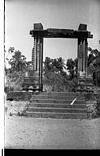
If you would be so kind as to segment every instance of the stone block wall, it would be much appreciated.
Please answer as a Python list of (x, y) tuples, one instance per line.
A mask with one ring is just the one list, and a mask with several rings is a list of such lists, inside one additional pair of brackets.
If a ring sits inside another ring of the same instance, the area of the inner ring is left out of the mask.
[(11, 100), (12, 102), (12, 100), (17, 101), (29, 101), (31, 98), (33, 94), (33, 92), (24, 92), (18, 91), (20, 92), (8, 92), (7, 95), (7, 100)]

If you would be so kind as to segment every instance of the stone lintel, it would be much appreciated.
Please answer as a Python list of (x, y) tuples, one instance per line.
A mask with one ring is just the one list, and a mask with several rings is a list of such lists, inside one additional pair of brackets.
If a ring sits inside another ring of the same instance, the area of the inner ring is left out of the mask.
[(46, 29), (48, 30), (32, 30), (30, 31), (30, 35), (32, 35), (32, 37), (40, 37), (38, 36), (45, 38), (93, 38), (93, 35), (88, 31), (79, 31), (81, 30), (78, 31), (74, 30), (76, 31), (72, 30), (65, 29), (67, 30), (58, 29), (60, 30), (56, 29), (58, 30), (54, 29), (50, 30)]
[(87, 30), (87, 25), (85, 24), (80, 24), (78, 30), (68, 29), (61, 29), (53, 28), (43, 29), (43, 25), (40, 23), (35, 23), (34, 25), (34, 29), (30, 31), (30, 35), (32, 35), (32, 37), (36, 37), (51, 38), (93, 38), (93, 35), (88, 31)]
[(93, 38), (93, 35), (88, 31), (87, 30), (87, 25), (85, 24), (80, 24), (78, 28), (78, 30), (69, 29), (65, 29), (49, 28), (44, 30), (43, 27), (44, 26), (40, 23), (35, 23), (34, 25), (34, 29), (30, 31), (30, 35), (32, 35), (32, 37), (36, 37), (49, 38)]

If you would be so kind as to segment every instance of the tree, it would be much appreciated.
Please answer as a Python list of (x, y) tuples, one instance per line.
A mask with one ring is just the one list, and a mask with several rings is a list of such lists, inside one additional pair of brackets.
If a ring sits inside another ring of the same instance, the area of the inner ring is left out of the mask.
[(52, 70), (52, 59), (50, 57), (46, 57), (44, 63), (44, 72), (45, 74)]
[(77, 77), (78, 69), (78, 58), (75, 58), (74, 61), (75, 62), (74, 67), (75, 73), (74, 71), (75, 77)]
[(70, 77), (70, 80), (74, 79), (74, 77), (77, 77), (77, 69), (78, 65), (78, 61), (77, 57), (74, 61), (71, 57), (70, 59), (68, 59), (66, 63), (67, 69), (69, 73)]
[(64, 64), (64, 62), (62, 58), (63, 57), (55, 58), (57, 59), (52, 59), (48, 57), (46, 57), (44, 63), (44, 71), (45, 73), (52, 72), (50, 71), (57, 73), (61, 73), (65, 71), (62, 69), (66, 68)]
[[(68, 75), (66, 71), (64, 70), (68, 70), (67, 69), (62, 58), (61, 57), (54, 59), (52, 59), (48, 57), (46, 57), (44, 63), (44, 77), (43, 81), (45, 85), (50, 86), (52, 86), (49, 88), (52, 88), (52, 91), (69, 91), (67, 90), (72, 91), (74, 88), (75, 90), (76, 85), (76, 81), (72, 81), (70, 80)], [(77, 65), (77, 59), (75, 59), (74, 65), (75, 63), (74, 67), (78, 66)], [(74, 68), (75, 71), (73, 72), (76, 72), (76, 69), (77, 68)]]
[(17, 52), (17, 49), (16, 51), (14, 47), (10, 47), (8, 51), (9, 54), (11, 54), (11, 58), (6, 58), (8, 57), (4, 58), (8, 61), (8, 63), (10, 66), (8, 69), (5, 65), (5, 76), (6, 82), (5, 86), (9, 88), (11, 88), (19, 90), (21, 87), (24, 77), (25, 71), (27, 70), (27, 66), (26, 57), (24, 55), (23, 56), (19, 50)]
[(53, 64), (54, 71), (59, 72), (63, 72), (64, 64), (62, 57), (60, 57), (56, 59), (53, 59), (52, 66)]
[(93, 49), (89, 47), (88, 50), (90, 53), (88, 59), (88, 68), (90, 68), (91, 72), (92, 70), (93, 76), (94, 84), (98, 86), (100, 86), (100, 51), (96, 50), (98, 49)]
[(12, 53), (13, 53), (12, 58), (9, 60), (8, 61), (11, 66), (11, 72), (15, 71), (20, 72), (18, 71), (23, 71), (23, 73), (26, 69), (27, 64), (26, 63), (26, 57), (24, 55), (23, 56), (19, 50), (17, 51), (12, 47), (10, 47), (8, 51)]

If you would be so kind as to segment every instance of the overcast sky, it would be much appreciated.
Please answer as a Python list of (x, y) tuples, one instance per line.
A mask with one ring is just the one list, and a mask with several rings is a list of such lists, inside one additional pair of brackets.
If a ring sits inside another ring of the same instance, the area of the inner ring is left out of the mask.
[[(33, 29), (33, 24), (36, 23), (42, 23), (44, 28), (44, 29), (51, 28), (59, 28), (72, 29), (77, 30), (80, 23), (86, 24), (88, 25), (88, 29), (93, 35), (93, 39), (88, 39), (89, 46), (93, 48), (98, 48), (96, 49), (100, 50), (100, 46), (99, 42), (100, 38), (100, 1), (98, 0), (6, 0), (5, 3), (5, 9), (6, 7), (5, 16), (5, 26), (6, 24), (5, 30), (6, 36), (5, 34), (6, 41), (5, 43), (7, 51), (10, 46), (14, 46), (16, 50), (20, 50), (27, 58), (27, 60), (31, 60), (31, 56), (33, 45), (34, 39), (30, 36), (29, 32)], [(58, 39), (44, 39), (44, 58), (47, 56), (53, 58), (62, 57), (65, 59), (71, 58), (75, 58), (77, 55), (77, 39), (63, 39), (56, 38)]]

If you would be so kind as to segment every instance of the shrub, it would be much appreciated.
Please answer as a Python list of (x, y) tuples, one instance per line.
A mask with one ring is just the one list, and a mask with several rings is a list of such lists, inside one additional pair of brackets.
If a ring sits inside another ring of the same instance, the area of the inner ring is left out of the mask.
[(67, 79), (67, 77), (65, 77), (59, 73), (49, 72), (45, 75), (44, 76), (43, 81), (44, 87), (45, 85), (47, 89), (50, 88), (51, 88), (51, 91), (61, 92), (65, 91), (63, 92), (67, 91), (71, 91), (75, 90), (75, 89), (77, 86), (77, 80), (76, 79), (70, 80)]

